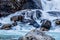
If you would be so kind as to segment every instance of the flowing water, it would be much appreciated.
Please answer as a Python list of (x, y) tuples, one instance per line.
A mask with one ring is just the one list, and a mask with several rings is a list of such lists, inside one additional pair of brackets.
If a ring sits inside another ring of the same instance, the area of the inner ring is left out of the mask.
[[(59, 40), (60, 39), (60, 26), (56, 26), (54, 22), (55, 19), (60, 19), (60, 4), (59, 3), (60, 3), (60, 0), (40, 0), (42, 5), (42, 10), (39, 9), (30, 9), (29, 11), (27, 8), (26, 10), (21, 10), (21, 11), (18, 11), (15, 13), (9, 15), (9, 16), (0, 18), (0, 23), (3, 23), (0, 25), (1, 28), (3, 24), (12, 24), (13, 22), (10, 20), (11, 17), (13, 17), (13, 16), (17, 16), (17, 15), (23, 15), (22, 13), (25, 13), (24, 17), (25, 17), (25, 19), (30, 19), (30, 15), (33, 15), (33, 18), (38, 24), (41, 25), (40, 21), (44, 19), (50, 20), (52, 22), (52, 26), (51, 29), (47, 32), (47, 34), (55, 38), (56, 40)], [(0, 34), (2, 37), (1, 38), (3, 38), (3, 37), (5, 38), (8, 38), (9, 39), (10, 38), (9, 35), (12, 35), (13, 37), (12, 39), (17, 38), (21, 36), (21, 37), (28, 33), (29, 31), (35, 29), (35, 27), (33, 27), (34, 26), (28, 25), (29, 23), (26, 24), (22, 24), (22, 23), (18, 22), (18, 25), (14, 27), (12, 27), (12, 29), (11, 30), (0, 30)], [(36, 15), (36, 10), (40, 11), (42, 14), (41, 14), (41, 17), (38, 19)], [(55, 12), (55, 13), (51, 13), (51, 12)], [(6, 37), (3, 36), (7, 35)], [(35, 0), (34, 0), (35, 1)], [(36, 2), (37, 3), (37, 2)], [(32, 13), (33, 13), (33, 14)], [(14, 35), (14, 36), (13, 36)], [(8, 37), (7, 37), (8, 36)], [(9, 38), (8, 37), (9, 37)]]

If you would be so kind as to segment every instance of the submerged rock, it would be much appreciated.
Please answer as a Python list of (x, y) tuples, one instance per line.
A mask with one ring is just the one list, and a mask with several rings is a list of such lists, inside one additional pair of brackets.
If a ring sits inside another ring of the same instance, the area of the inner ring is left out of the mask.
[(1, 6), (0, 10), (2, 11), (9, 12), (15, 12), (19, 10), (21, 10), (21, 6), (28, 1), (24, 0), (18, 0), (20, 1), (16, 0), (0, 0), (0, 8)]
[(36, 10), (36, 16), (38, 20), (41, 16), (42, 12), (40, 10)]
[[(28, 33), (23, 37), (22, 36), (22, 40), (55, 40), (55, 39), (41, 31), (37, 30), (33, 30), (35, 31), (31, 31)], [(21, 39), (20, 37), (19, 39)]]
[(35, 20), (31, 20), (29, 25), (31, 25), (36, 28), (39, 28), (40, 26)]
[(11, 29), (12, 25), (10, 24), (4, 24), (1, 29), (7, 30)]
[(15, 16), (11, 17), (11, 21), (15, 21), (14, 22), (18, 21), (22, 22), (24, 18), (23, 16), (19, 15), (17, 16)]
[(51, 22), (48, 20), (43, 20), (41, 25), (41, 29), (44, 31), (48, 31), (51, 27)]

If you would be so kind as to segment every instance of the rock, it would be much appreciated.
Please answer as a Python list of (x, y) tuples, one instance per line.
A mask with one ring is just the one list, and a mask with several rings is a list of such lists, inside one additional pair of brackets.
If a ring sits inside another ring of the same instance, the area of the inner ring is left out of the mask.
[[(39, 9), (40, 7), (39, 8), (33, 0), (0, 0), (0, 11), (8, 12), (9, 13), (13, 13), (20, 10), (27, 9), (34, 9), (32, 8), (36, 9)], [(33, 5), (33, 6), (32, 7), (32, 5)]]
[(56, 19), (55, 22), (56, 25), (60, 25), (60, 19)]
[(9, 15), (9, 13), (5, 12), (0, 12), (0, 17), (5, 17)]
[(22, 39), (23, 40), (55, 40), (55, 39), (41, 31), (37, 30), (33, 30), (35, 31), (31, 31), (25, 35)]
[(24, 18), (23, 16), (19, 15), (18, 18), (18, 20), (22, 22)]
[(0, 8), (1, 6), (0, 10), (2, 11), (9, 12), (15, 12), (19, 10), (21, 10), (22, 7), (25, 2), (28, 2), (25, 0), (18, 0), (20, 1), (16, 0), (0, 0), (1, 4), (0, 2)]
[(13, 26), (16, 26), (17, 24), (17, 22), (12, 23)]
[(15, 21), (14, 22), (18, 21), (22, 22), (24, 18), (23, 16), (19, 15), (17, 16), (15, 16), (11, 17), (11, 21)]
[(1, 29), (3, 29), (7, 30), (11, 29), (12, 25), (10, 24), (4, 24)]
[(14, 22), (18, 21), (18, 16), (13, 16), (12, 18), (11, 16), (11, 21), (15, 21)]
[(31, 20), (29, 25), (31, 25), (36, 28), (39, 28), (40, 26), (35, 20)]
[[(23, 9), (39, 9), (37, 8), (41, 9), (32, 1), (25, 3), (22, 8)], [(29, 6), (29, 4), (30, 4), (30, 5)]]
[(45, 31), (49, 30), (51, 27), (51, 22), (48, 20), (43, 20), (43, 21), (41, 25), (42, 30)]
[(38, 20), (41, 16), (42, 12), (38, 10), (36, 10), (36, 16)]

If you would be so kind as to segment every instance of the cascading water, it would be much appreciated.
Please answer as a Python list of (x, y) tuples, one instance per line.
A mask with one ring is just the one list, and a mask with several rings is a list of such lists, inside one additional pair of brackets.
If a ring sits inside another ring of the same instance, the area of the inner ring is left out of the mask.
[[(60, 16), (59, 16), (60, 15), (60, 4), (59, 3), (60, 1), (59, 0), (40, 0), (41, 3), (42, 4), (42, 7), (41, 8), (42, 8), (42, 10), (39, 9), (26, 9), (26, 10), (21, 10), (21, 11), (18, 11), (15, 13), (14, 14), (11, 14), (6, 17), (2, 17), (0, 18), (0, 23), (1, 23), (0, 28), (2, 27), (2, 25), (4, 25), (4, 24), (12, 24), (14, 22), (9, 19), (14, 16), (18, 16), (18, 15), (21, 15), (24, 16), (25, 19), (30, 19), (31, 20), (31, 19), (34, 19), (38, 23), (38, 25), (41, 25), (40, 21), (44, 19), (46, 19), (52, 22), (52, 26), (51, 29), (48, 32), (47, 34), (49, 34), (50, 35), (49, 32), (60, 32), (59, 30), (60, 30), (60, 27), (55, 25), (55, 21), (54, 21), (55, 19), (60, 19)], [(0, 31), (1, 32), (4, 34), (3, 32), (5, 32), (5, 36), (6, 34), (10, 34), (11, 35), (11, 34), (13, 35), (14, 34), (18, 35), (18, 33), (21, 34), (20, 36), (24, 36), (25, 34), (31, 30), (35, 29), (35, 27), (31, 25), (29, 25), (29, 23), (24, 23), (24, 24), (20, 22), (17, 22), (17, 25), (13, 27), (9, 31), (4, 30)], [(56, 38), (56, 40), (59, 40), (59, 38), (57, 39), (58, 36), (57, 33), (55, 33), (55, 35), (56, 37), (53, 37)], [(37, 3), (39, 0), (36, 1), (34, 0), (36, 4), (38, 4), (39, 8), (41, 5), (39, 6), (40, 3)], [(53, 35), (54, 36), (53, 34), (51, 33), (51, 36)], [(39, 13), (35, 12), (38, 11)], [(59, 35), (60, 33), (58, 33)], [(38, 14), (41, 13), (41, 14)], [(56, 6), (58, 6), (56, 7)], [(23, 32), (21, 33), (21, 32)], [(0, 34), (2, 34), (0, 33)], [(6, 32), (5, 32), (6, 31)], [(15, 32), (14, 32), (15, 31)], [(23, 34), (24, 34), (24, 35)]]
[(42, 6), (44, 11), (53, 10), (60, 10), (60, 3), (59, 5), (60, 1), (60, 0), (41, 0)]

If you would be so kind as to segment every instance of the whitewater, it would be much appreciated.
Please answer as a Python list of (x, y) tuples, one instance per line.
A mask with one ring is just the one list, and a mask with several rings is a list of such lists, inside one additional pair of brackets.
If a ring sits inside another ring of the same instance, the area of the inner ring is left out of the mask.
[[(0, 26), (1, 28), (3, 24), (12, 24), (14, 22), (10, 20), (11, 17), (19, 15), (22, 15), (22, 13), (25, 13), (24, 17), (25, 15), (25, 19), (30, 19), (29, 15), (30, 17), (31, 13), (33, 16), (33, 19), (40, 25), (41, 25), (40, 21), (43, 19), (46, 19), (51, 21), (52, 22), (52, 26), (50, 30), (47, 32), (45, 33), (53, 37), (57, 40), (59, 40), (60, 38), (60, 26), (56, 26), (54, 22), (55, 19), (60, 19), (60, 15), (59, 17), (60, 14), (60, 0), (49, 0), (51, 1), (47, 0), (41, 0), (43, 10), (37, 9), (27, 9), (15, 12), (16, 13), (11, 14), (6, 17), (1, 17), (0, 19), (0, 23), (2, 23)], [(12, 37), (16, 38), (20, 37), (21, 35), (21, 37), (28, 33), (30, 31), (36, 28), (30, 25), (27, 25), (30, 23), (24, 24), (20, 24), (22, 23), (18, 22), (18, 25), (14, 27), (13, 26), (11, 30), (0, 30), (0, 35), (2, 35), (2, 34), (5, 35), (15, 35)], [(36, 16), (36, 10), (38, 10), (42, 13), (40, 18), (38, 19)], [(51, 11), (59, 12), (59, 13), (51, 14), (47, 12), (52, 12)], [(27, 14), (28, 12), (28, 16)], [(36, 3), (37, 3), (37, 2), (36, 1)], [(34, 14), (32, 14), (32, 13), (33, 13)], [(2, 36), (2, 37), (3, 37), (4, 36)]]

